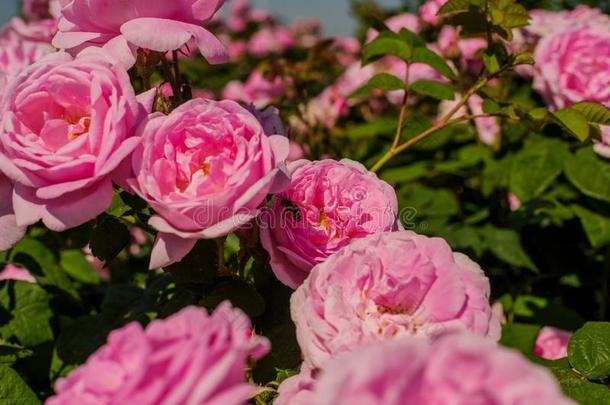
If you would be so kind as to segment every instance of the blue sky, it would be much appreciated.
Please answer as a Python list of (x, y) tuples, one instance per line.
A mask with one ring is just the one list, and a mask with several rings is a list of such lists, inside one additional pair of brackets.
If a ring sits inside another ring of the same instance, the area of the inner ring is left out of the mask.
[[(354, 27), (354, 23), (349, 13), (349, 0), (253, 0), (253, 3), (266, 8), (281, 16), (288, 22), (295, 17), (316, 17), (322, 20), (326, 33), (333, 35), (337, 34), (346, 35), (353, 33)], [(0, 22), (4, 23), (17, 12), (17, 0), (0, 0)], [(400, 0), (378, 0), (378, 3), (387, 6), (396, 6), (400, 5)]]

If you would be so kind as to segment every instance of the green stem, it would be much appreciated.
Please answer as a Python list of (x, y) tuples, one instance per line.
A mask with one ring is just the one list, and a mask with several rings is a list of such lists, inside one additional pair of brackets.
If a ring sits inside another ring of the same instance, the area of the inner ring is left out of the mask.
[[(390, 160), (394, 157), (425, 138), (449, 125), (472, 119), (472, 116), (461, 117), (454, 119), (451, 118), (467, 103), (468, 99), (485, 85), (492, 77), (487, 77), (478, 80), (462, 97), (458, 102), (446, 115), (441, 118), (437, 124), (400, 145), (395, 142), (386, 154), (379, 159), (373, 166), (371, 169), (372, 172), (377, 172)], [(399, 131), (401, 126), (401, 118), (399, 118)]]
[(395, 149), (399, 144), (402, 134), (405, 116), (406, 116), (408, 100), (409, 90), (409, 79), (410, 65), (407, 61), (406, 65), (406, 69), (405, 82), (406, 87), (405, 89), (399, 116), (398, 124), (393, 143), (391, 148)]

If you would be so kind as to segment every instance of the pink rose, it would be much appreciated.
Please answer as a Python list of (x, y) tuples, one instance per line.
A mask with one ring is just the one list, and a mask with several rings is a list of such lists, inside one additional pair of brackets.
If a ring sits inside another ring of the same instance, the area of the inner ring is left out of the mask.
[(273, 20), (273, 18), (267, 11), (259, 9), (252, 9), (249, 0), (232, 0), (227, 21), (227, 25), (231, 31), (237, 32), (241, 32), (245, 30), (249, 23), (258, 23), (269, 22)]
[[(393, 32), (398, 33), (401, 29), (405, 28), (411, 31), (416, 33), (421, 30), (421, 25), (418, 17), (412, 14), (408, 13), (404, 13), (391, 17), (384, 22), (387, 28), (388, 28)], [(367, 34), (366, 43), (370, 42), (376, 38), (380, 34), (377, 30), (373, 28), (368, 30)]]
[(540, 331), (536, 340), (534, 350), (535, 355), (541, 358), (549, 360), (555, 360), (567, 357), (568, 353), (567, 352), (568, 346), (572, 333), (551, 327), (543, 327)]
[(529, 25), (523, 29), (527, 36), (538, 38), (546, 37), (558, 31), (579, 26), (586, 26), (592, 24), (610, 24), (610, 17), (606, 15), (599, 9), (581, 5), (579, 5), (573, 10), (551, 11), (538, 9), (529, 11), (531, 20)]
[(54, 20), (45, 20), (27, 23), (18, 18), (13, 18), (7, 25), (3, 26), (0, 32), (0, 73), (10, 76), (14, 76), (26, 67), (45, 56), (56, 51), (50, 44), (51, 38), (56, 26)]
[[(499, 137), (501, 132), (501, 128), (496, 118), (497, 117), (483, 117), (474, 119), (475, 126), (480, 140), (483, 143), (487, 145), (494, 145), (499, 141)], [(453, 116), (453, 118), (457, 118), (465, 116), (469, 114), (469, 108), (472, 115), (483, 115), (483, 100), (479, 95), (475, 94), (468, 99), (468, 107), (464, 106), (457, 111)], [(451, 101), (444, 100), (439, 105), (438, 118), (441, 118), (451, 111), (461, 98), (461, 95), (456, 95), (455, 99)]]
[(459, 32), (456, 28), (449, 26), (443, 26), (439, 34), (438, 41), (438, 45), (442, 53), (445, 57), (452, 58), (459, 55), (463, 70), (474, 74), (478, 74), (483, 66), (483, 62), (480, 54), (487, 46), (487, 41), (482, 38), (460, 38)]
[(55, 51), (51, 46), (43, 43), (26, 41), (18, 39), (8, 41), (4, 40), (0, 40), (0, 73), (10, 76), (15, 76), (23, 69), (45, 56)]
[(381, 343), (341, 356), (329, 363), (315, 383), (310, 403), (318, 405), (395, 405), (414, 404), (437, 405), (507, 405), (528, 404), (551, 405), (576, 405), (576, 403), (565, 397), (553, 375), (545, 368), (531, 363), (518, 352), (497, 346), (493, 341), (469, 334), (451, 334), (431, 343), (421, 339), (399, 339)]
[(247, 383), (245, 369), (250, 358), (259, 359), (269, 351), (269, 343), (265, 338), (254, 336), (250, 322), (246, 315), (224, 302), (210, 315), (202, 308), (190, 307), (164, 320), (154, 320), (145, 328), (135, 321), (111, 333), (106, 344), (89, 357), (86, 363), (55, 384), (56, 396), (49, 398), (45, 405), (100, 405), (123, 404), (156, 405), (161, 404), (204, 404), (245, 405), (250, 397), (256, 392), (256, 387)]
[(36, 283), (36, 279), (30, 274), (28, 270), (19, 266), (12, 264), (7, 264), (0, 272), (0, 281), (9, 280), (22, 281), (32, 283)]
[(27, 227), (18, 225), (13, 208), (13, 183), (0, 172), (0, 252), (8, 250), (21, 240), (25, 234)]
[(203, 99), (194, 99), (176, 108), (168, 117), (159, 113), (152, 114), (140, 129), (144, 142), (134, 151), (132, 166), (135, 177), (127, 181), (134, 191), (150, 204), (157, 214), (151, 218), (150, 224), (159, 231), (152, 253), (150, 268), (162, 267), (180, 260), (190, 251), (198, 239), (210, 239), (224, 236), (249, 222), (258, 215), (258, 208), (269, 192), (273, 192), (287, 184), (288, 180), (278, 167), (288, 154), (288, 139), (279, 135), (267, 136), (257, 118), (233, 101), (215, 101)]
[(0, 31), (0, 40), (3, 41), (7, 40), (35, 42), (40, 42), (55, 50), (50, 44), (53, 36), (55, 34), (57, 27), (57, 21), (48, 19), (32, 22), (26, 22), (19, 18), (12, 18), (9, 23), (2, 27)]
[(427, 23), (432, 25), (436, 25), (438, 21), (438, 17), (437, 15), (442, 6), (448, 1), (446, 0), (428, 0), (420, 7), (419, 12), (420, 18)]
[(325, 261), (329, 256), (348, 244), (352, 239), (365, 237), (373, 234), (397, 229), (397, 199), (394, 189), (359, 163), (346, 159), (339, 162), (332, 160), (326, 160), (314, 162), (303, 160), (289, 164), (288, 169), (292, 175), (292, 183), (289, 189), (275, 197), (270, 210), (261, 215), (261, 241), (263, 246), (271, 256), (271, 268), (281, 282), (292, 288), (298, 287), (308, 275), (314, 266)]
[(282, 53), (294, 46), (296, 41), (290, 30), (284, 27), (279, 26), (275, 27), (265, 27), (254, 34), (251, 38), (248, 44), (248, 52), (255, 57), (263, 57), (271, 53)]
[(228, 58), (225, 48), (214, 35), (202, 27), (212, 19), (217, 11), (223, 4), (225, 0), (184, 0), (178, 1), (122, 0), (61, 0), (62, 4), (59, 31), (53, 40), (53, 46), (75, 52), (88, 46), (103, 46), (129, 69), (135, 62), (135, 47), (144, 48), (159, 52), (165, 52), (180, 49), (192, 39), (203, 56), (212, 64), (225, 63)]
[(522, 205), (522, 204), (521, 200), (514, 194), (515, 193), (509, 192), (507, 198), (510, 210), (514, 212), (520, 209)]
[(285, 88), (282, 79), (278, 76), (269, 81), (259, 70), (254, 70), (247, 79), (245, 83), (237, 81), (232, 81), (227, 84), (222, 94), (223, 98), (253, 104), (258, 108), (262, 109), (275, 99), (281, 97), (285, 94)]
[(273, 403), (275, 405), (306, 405), (313, 404), (316, 402), (312, 402), (312, 397), (315, 381), (319, 371), (311, 368), (307, 364), (303, 363), (299, 374), (288, 378), (281, 383), (278, 389), (278, 396)]
[(8, 83), (6, 91), (0, 103), (0, 170), (15, 182), (13, 199), (16, 221), (19, 226), (31, 225), (40, 220), (51, 230), (61, 231), (81, 225), (105, 211), (111, 205), (113, 190), (112, 179), (115, 169), (134, 149), (141, 140), (134, 136), (135, 128), (153, 101), (143, 96), (141, 105), (136, 98), (127, 73), (122, 67), (118, 66), (101, 50), (91, 49), (74, 58), (63, 52), (49, 55), (30, 66)]
[(280, 112), (277, 108), (273, 107), (268, 107), (263, 110), (259, 110), (251, 105), (246, 108), (257, 118), (263, 128), (264, 132), (268, 135), (285, 135), (285, 129), (280, 116)]
[(376, 67), (373, 63), (363, 67), (358, 60), (346, 69), (333, 85), (329, 86), (309, 102), (302, 113), (305, 122), (297, 122), (296, 125), (301, 127), (301, 132), (306, 131), (306, 126), (314, 126), (321, 125), (327, 128), (333, 128), (340, 117), (347, 115), (349, 111), (350, 103), (354, 103), (354, 100), (349, 100), (349, 96), (355, 91), (366, 84), (376, 73)]
[(535, 51), (536, 69), (534, 79), (534, 88), (538, 90), (552, 108), (559, 109), (581, 101), (589, 101), (596, 102), (610, 106), (610, 24), (594, 24), (582, 27), (578, 26), (558, 31), (541, 39)]
[(291, 314), (297, 330), (297, 338), (307, 364), (314, 367), (321, 367), (330, 359), (343, 352), (353, 350), (367, 343), (392, 339), (402, 336), (417, 336), (434, 337), (448, 331), (465, 330), (494, 339), (500, 337), (500, 326), (489, 305), (490, 285), (481, 268), (462, 253), (453, 253), (444, 239), (424, 237), (409, 231), (400, 231), (374, 235), (364, 239), (355, 240), (314, 268), (305, 282), (296, 290), (291, 299)]
[(307, 155), (307, 147), (298, 143), (294, 141), (290, 141), (289, 153), (287, 158), (286, 161), (289, 162), (294, 162), (303, 159), (305, 159)]
[(47, 19), (54, 18), (59, 18), (59, 14), (61, 7), (61, 0), (23, 0), (23, 4), (22, 11), (23, 15), (30, 21), (34, 21)]

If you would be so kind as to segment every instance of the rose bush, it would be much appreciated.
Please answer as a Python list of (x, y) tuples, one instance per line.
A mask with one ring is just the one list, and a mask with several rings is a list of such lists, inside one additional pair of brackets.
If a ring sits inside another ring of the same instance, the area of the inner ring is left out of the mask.
[[(394, 404), (601, 404), (610, 403), (609, 340), (610, 155), (607, 50), (610, 19), (603, 1), (560, 10), (566, 2), (527, 1), (528, 10), (515, 0), (489, 1), (434, 0), (384, 10), (375, 0), (350, 2), (359, 26), (352, 36), (328, 37), (327, 24), (298, 16), (288, 23), (244, 0), (24, 0), (21, 14), (0, 28), (0, 401), (26, 405), (53, 404)], [(331, 5), (323, 10), (332, 19)]]

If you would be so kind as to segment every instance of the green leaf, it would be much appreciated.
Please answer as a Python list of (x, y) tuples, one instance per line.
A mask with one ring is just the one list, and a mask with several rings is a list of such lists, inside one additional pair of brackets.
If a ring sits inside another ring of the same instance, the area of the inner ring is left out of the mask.
[(121, 196), (121, 192), (116, 189), (113, 195), (113, 199), (110, 207), (106, 211), (107, 214), (118, 217), (122, 216), (131, 210), (131, 207), (122, 200)]
[(426, 43), (420, 36), (413, 32), (405, 28), (403, 28), (399, 31), (398, 36), (399, 38), (410, 46), (413, 47), (425, 47)]
[(0, 364), (10, 365), (21, 359), (27, 358), (33, 355), (34, 353), (33, 351), (11, 343), (0, 342)]
[(430, 80), (417, 80), (410, 85), (409, 88), (414, 91), (422, 95), (429, 96), (441, 100), (453, 100), (455, 97), (455, 93), (452, 87), (443, 83), (438, 82)]
[(214, 280), (218, 266), (218, 250), (215, 242), (211, 240), (201, 240), (196, 243), (194, 248), (179, 262), (166, 267), (165, 271), (171, 273), (175, 281), (180, 284), (190, 283), (199, 284), (212, 284)]
[(431, 50), (427, 48), (423, 47), (416, 47), (413, 51), (410, 61), (413, 63), (422, 63), (427, 65), (433, 68), (441, 74), (451, 80), (456, 80), (457, 78), (453, 70), (452, 69), (443, 58)]
[(22, 264), (36, 279), (40, 285), (58, 288), (63, 291), (75, 300), (80, 300), (79, 295), (70, 279), (60, 266), (56, 255), (40, 241), (27, 237), (19, 242), (12, 250), (10, 260), (12, 262)]
[(534, 325), (515, 323), (509, 323), (502, 326), (502, 336), (500, 342), (504, 346), (516, 349), (525, 355), (529, 355), (533, 354), (533, 351), (537, 337), (541, 328), (539, 325)]
[(435, 189), (426, 187), (416, 183), (403, 186), (399, 191), (399, 200), (403, 208), (408, 207), (417, 211), (418, 216), (422, 216), (427, 218), (436, 217), (449, 217), (460, 213), (460, 209), (459, 202), (455, 195), (449, 190), (445, 189)]
[(575, 110), (568, 108), (554, 112), (553, 115), (559, 124), (571, 134), (582, 142), (586, 140), (589, 136), (589, 126), (586, 117), (581, 113)]
[(385, 181), (392, 184), (398, 184), (415, 180), (425, 176), (430, 172), (429, 163), (425, 161), (424, 162), (420, 162), (409, 164), (405, 166), (387, 169), (382, 172), (380, 177)]
[(112, 324), (99, 315), (88, 315), (73, 320), (65, 319), (62, 323), (62, 330), (56, 342), (56, 349), (58, 357), (66, 364), (71, 365), (76, 365), (84, 363), (88, 357), (106, 342), (107, 335), (111, 330)]
[(567, 177), (574, 186), (584, 194), (590, 197), (605, 201), (610, 202), (610, 165), (600, 160), (590, 148), (580, 149), (575, 155), (570, 156), (566, 159), (564, 170)]
[(574, 110), (585, 116), (588, 122), (595, 123), (603, 125), (610, 125), (610, 108), (603, 105), (591, 102), (581, 102), (571, 105), (570, 109)]
[(449, 0), (440, 8), (437, 14), (440, 15), (448, 14), (467, 11), (473, 6), (472, 2), (468, 0)]
[(581, 327), (585, 321), (578, 313), (559, 302), (552, 301), (546, 298), (532, 295), (519, 295), (513, 300), (511, 296), (507, 295), (502, 297), (502, 302), (506, 311), (513, 314), (516, 321), (530, 324), (545, 325), (549, 325), (566, 330), (574, 330)]
[(372, 89), (376, 88), (388, 92), (386, 91), (405, 90), (405, 83), (400, 79), (390, 74), (384, 73), (380, 73), (371, 78), (368, 83), (350, 95), (350, 96), (355, 98), (364, 96), (370, 93)]
[[(563, 392), (581, 405), (598, 405), (610, 403), (610, 390), (606, 384), (591, 382), (582, 376), (566, 366), (551, 366), (550, 368), (560, 384)], [(562, 363), (562, 361), (552, 362), (555, 363)]]
[(36, 284), (19, 281), (12, 281), (8, 282), (4, 282), (0, 290), (0, 307), (10, 315), (0, 332), (5, 340), (14, 336), (25, 347), (33, 347), (53, 340), (53, 331), (51, 325), (53, 314), (50, 307), (50, 297), (44, 289)]
[(531, 54), (523, 53), (519, 53), (521, 54), (516, 54), (512, 59), (512, 64), (513, 66), (524, 65), (533, 65), (535, 64), (535, 60)]
[(381, 135), (386, 135), (389, 137), (396, 132), (397, 121), (395, 117), (379, 117), (367, 122), (360, 124), (348, 126), (345, 130), (345, 134), (350, 138), (357, 140), (358, 139), (367, 139), (374, 138)]
[(237, 279), (231, 279), (220, 283), (211, 290), (204, 298), (200, 304), (211, 310), (215, 308), (223, 301), (228, 300), (235, 306), (243, 310), (249, 317), (256, 317), (262, 315), (265, 311), (265, 301), (255, 288), (254, 286)]
[(568, 348), (568, 357), (571, 365), (577, 370), (588, 378), (594, 380), (599, 380), (604, 379), (610, 376), (610, 323), (606, 322), (588, 322), (582, 328), (575, 332), (570, 340)]
[(123, 223), (112, 217), (107, 217), (100, 220), (93, 230), (91, 235), (90, 246), (93, 255), (101, 260), (106, 261), (114, 259), (128, 244), (130, 240), (130, 234), (128, 229)]
[(507, 63), (508, 57), (508, 53), (505, 47), (500, 42), (495, 42), (488, 47), (483, 54), (483, 58), (484, 64), (489, 73), (494, 74), (500, 71), (501, 68)]
[(413, 50), (409, 45), (395, 36), (389, 36), (388, 34), (382, 33), (374, 40), (365, 46), (363, 52), (363, 64), (366, 65), (384, 56), (391, 55), (398, 57), (403, 60), (408, 62), (411, 58)]
[(9, 367), (4, 365), (0, 365), (0, 405), (40, 405), (41, 402), (36, 395), (16, 371)]
[(512, 170), (510, 174), (510, 190), (523, 202), (528, 202), (540, 196), (557, 178), (562, 172), (565, 160), (569, 153), (568, 147), (566, 143), (556, 140), (544, 140), (546, 141), (533, 142), (527, 143), (525, 147), (516, 156)]
[(501, 260), (516, 267), (521, 267), (529, 269), (537, 273), (538, 270), (525, 251), (521, 243), (519, 234), (515, 230), (498, 228), (488, 225), (481, 229), (488, 246), (492, 253)]
[(573, 205), (571, 208), (575, 215), (579, 218), (592, 247), (597, 249), (605, 246), (610, 245), (610, 218), (601, 215), (577, 205)]
[(62, 251), (60, 255), (60, 264), (69, 276), (80, 282), (88, 284), (99, 284), (100, 280), (100, 275), (86, 258), (84, 254), (81, 250), (73, 249), (75, 250), (70, 250)]

